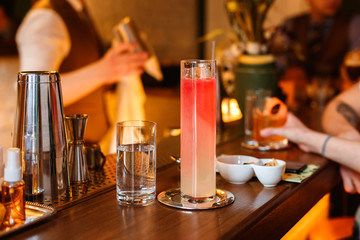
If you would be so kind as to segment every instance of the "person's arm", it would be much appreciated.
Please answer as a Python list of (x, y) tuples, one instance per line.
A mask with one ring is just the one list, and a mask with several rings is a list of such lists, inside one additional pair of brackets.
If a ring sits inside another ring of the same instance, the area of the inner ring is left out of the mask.
[[(332, 130), (335, 135), (340, 138), (349, 140), (353, 143), (360, 143), (360, 135), (357, 129), (358, 129), (359, 121), (358, 114), (353, 108), (357, 109), (356, 104), (352, 104), (355, 99), (352, 99), (352, 97), (356, 97), (359, 92), (358, 88), (358, 84), (355, 84), (352, 89), (345, 92), (339, 96), (339, 99), (335, 99), (328, 105), (326, 110), (323, 116), (323, 126), (325, 120), (325, 125), (329, 128), (328, 131), (331, 132)], [(349, 166), (340, 165), (340, 173), (343, 181), (343, 185), (346, 192), (351, 193), (360, 193), (360, 175), (359, 171), (353, 169), (348, 167)], [(341, 149), (333, 149), (332, 145), (337, 144), (336, 141), (329, 146), (331, 155), (337, 154), (341, 155), (341, 158), (346, 158), (348, 157), (345, 151), (356, 151), (356, 149), (347, 149), (340, 145)], [(339, 121), (340, 126), (332, 126), (328, 123), (335, 122)], [(351, 158), (350, 155), (348, 159), (354, 159), (351, 162), (355, 163), (358, 162), (359, 157)], [(330, 119), (330, 121), (325, 117), (330, 118), (334, 115), (335, 119)], [(334, 114), (333, 110), (336, 110), (338, 114)], [(344, 101), (348, 102), (350, 104), (346, 104)], [(337, 153), (332, 152), (334, 151), (338, 151)]]
[[(58, 70), (63, 60), (70, 51), (70, 41), (66, 27), (61, 18), (55, 11), (48, 9), (37, 9), (30, 12), (19, 29), (17, 36), (17, 42), (19, 50), (20, 60), (20, 71), (41, 71)], [(106, 53), (104, 57), (95, 62), (76, 70), (67, 73), (61, 74), (63, 102), (64, 106), (69, 105), (85, 96), (104, 84), (110, 84), (119, 81), (120, 76), (135, 74), (141, 74), (148, 56), (145, 52), (139, 52), (135, 53), (133, 50), (136, 46), (132, 44), (119, 43), (118, 45), (113, 47)]]
[(144, 52), (140, 53), (134, 53), (132, 50), (136, 45), (121, 43), (108, 50), (104, 57), (93, 63), (71, 72), (61, 75), (64, 103), (64, 105), (68, 105), (85, 96), (103, 84), (110, 84), (119, 81), (119, 77), (129, 75), (142, 73), (148, 55)]
[[(296, 118), (293, 114), (289, 113), (288, 116), (287, 121), (283, 127), (277, 128), (268, 128), (261, 131), (261, 135), (265, 137), (273, 135), (278, 135), (283, 136), (287, 138), (292, 142), (298, 144), (301, 149), (307, 152), (311, 152), (319, 154), (324, 154), (324, 156), (336, 162), (354, 170), (360, 173), (360, 151), (357, 150), (360, 149), (360, 141), (349, 140), (337, 137), (332, 137), (328, 139), (329, 134), (326, 134), (314, 131), (306, 127), (300, 120)], [(324, 145), (326, 138), (327, 141), (324, 147)]]
[(342, 137), (342, 138), (353, 139), (360, 138), (359, 130), (360, 120), (359, 118), (360, 114), (360, 97), (359, 84), (355, 83), (351, 88), (344, 92), (339, 95), (330, 102), (326, 107), (323, 113), (322, 118), (322, 126), (324, 131), (331, 134)]

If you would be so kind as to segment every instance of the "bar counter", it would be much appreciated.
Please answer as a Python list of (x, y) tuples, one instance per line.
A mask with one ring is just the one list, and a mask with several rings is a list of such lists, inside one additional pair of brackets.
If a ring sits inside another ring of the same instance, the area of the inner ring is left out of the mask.
[[(327, 193), (331, 191), (341, 181), (336, 164), (320, 156), (303, 152), (293, 145), (285, 150), (279, 151), (263, 152), (245, 149), (241, 147), (241, 137), (217, 146), (217, 154), (243, 154), (263, 158), (272, 157), (289, 161), (295, 161), (319, 165), (319, 169), (301, 184), (281, 181), (275, 188), (264, 188), (260, 182), (255, 178), (242, 185), (235, 185), (228, 183), (217, 173), (217, 188), (232, 192), (235, 197), (235, 202), (228, 206), (216, 209), (191, 211), (172, 208), (155, 201), (152, 205), (145, 207), (122, 207), (117, 204), (115, 187), (104, 193), (57, 212), (52, 218), (9, 236), (13, 239), (149, 239), (279, 239)], [(179, 138), (171, 138), (159, 144), (157, 156), (158, 160), (157, 183), (157, 194), (165, 190), (180, 187), (180, 173), (178, 165), (170, 160), (169, 154), (178, 154), (179, 148)]]

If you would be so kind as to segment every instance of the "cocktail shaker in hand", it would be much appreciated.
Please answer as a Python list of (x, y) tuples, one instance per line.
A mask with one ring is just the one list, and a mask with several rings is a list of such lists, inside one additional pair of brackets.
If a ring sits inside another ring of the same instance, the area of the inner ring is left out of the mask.
[(25, 182), (25, 191), (26, 199), (31, 201), (54, 200), (56, 199), (69, 188), (69, 179), (67, 157), (67, 147), (62, 96), (60, 80), (59, 74), (54, 71), (45, 72), (39, 71), (29, 72), (21, 72), (18, 74), (17, 87), (17, 101), (15, 121), (12, 139), (14, 147), (20, 148), (21, 154), (23, 178)]
[(120, 23), (115, 26), (113, 31), (117, 41), (121, 42), (130, 43), (138, 43), (138, 49), (135, 49), (135, 51), (142, 51), (146, 52), (150, 55), (152, 54), (147, 45), (141, 37), (139, 32), (133, 20), (129, 17), (126, 17), (120, 21)]

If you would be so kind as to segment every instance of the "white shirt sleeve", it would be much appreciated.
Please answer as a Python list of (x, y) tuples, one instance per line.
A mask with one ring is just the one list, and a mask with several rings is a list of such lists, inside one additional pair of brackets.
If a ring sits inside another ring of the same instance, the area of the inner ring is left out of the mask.
[(16, 41), (20, 58), (20, 71), (43, 71), (58, 70), (63, 60), (69, 53), (71, 46), (70, 38), (65, 24), (61, 17), (52, 9), (44, 9), (40, 8), (38, 9), (34, 9), (29, 12), (18, 29), (16, 36)]

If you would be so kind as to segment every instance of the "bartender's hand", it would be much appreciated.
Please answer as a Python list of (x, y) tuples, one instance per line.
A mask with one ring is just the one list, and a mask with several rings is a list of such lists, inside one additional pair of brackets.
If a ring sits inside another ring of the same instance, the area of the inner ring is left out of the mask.
[(148, 55), (146, 52), (135, 52), (134, 49), (138, 46), (135, 44), (123, 43), (119, 43), (109, 49), (103, 57), (97, 63), (98, 70), (102, 72), (102, 76), (100, 77), (104, 82), (106, 84), (110, 84), (115, 82), (119, 80), (119, 77), (129, 75), (138, 74), (142, 74)]
[(108, 50), (104, 57), (97, 61), (76, 70), (63, 74), (62, 75), (63, 98), (65, 106), (69, 105), (85, 96), (99, 87), (108, 84), (116, 83), (123, 76), (135, 74), (141, 74), (148, 56), (148, 54), (144, 52), (134, 52), (134, 49), (138, 46), (135, 44), (129, 44), (121, 43)]
[(360, 193), (360, 173), (357, 172), (344, 166), (341, 166), (340, 169), (340, 173), (343, 181), (343, 185), (346, 192), (353, 194), (358, 193)]

